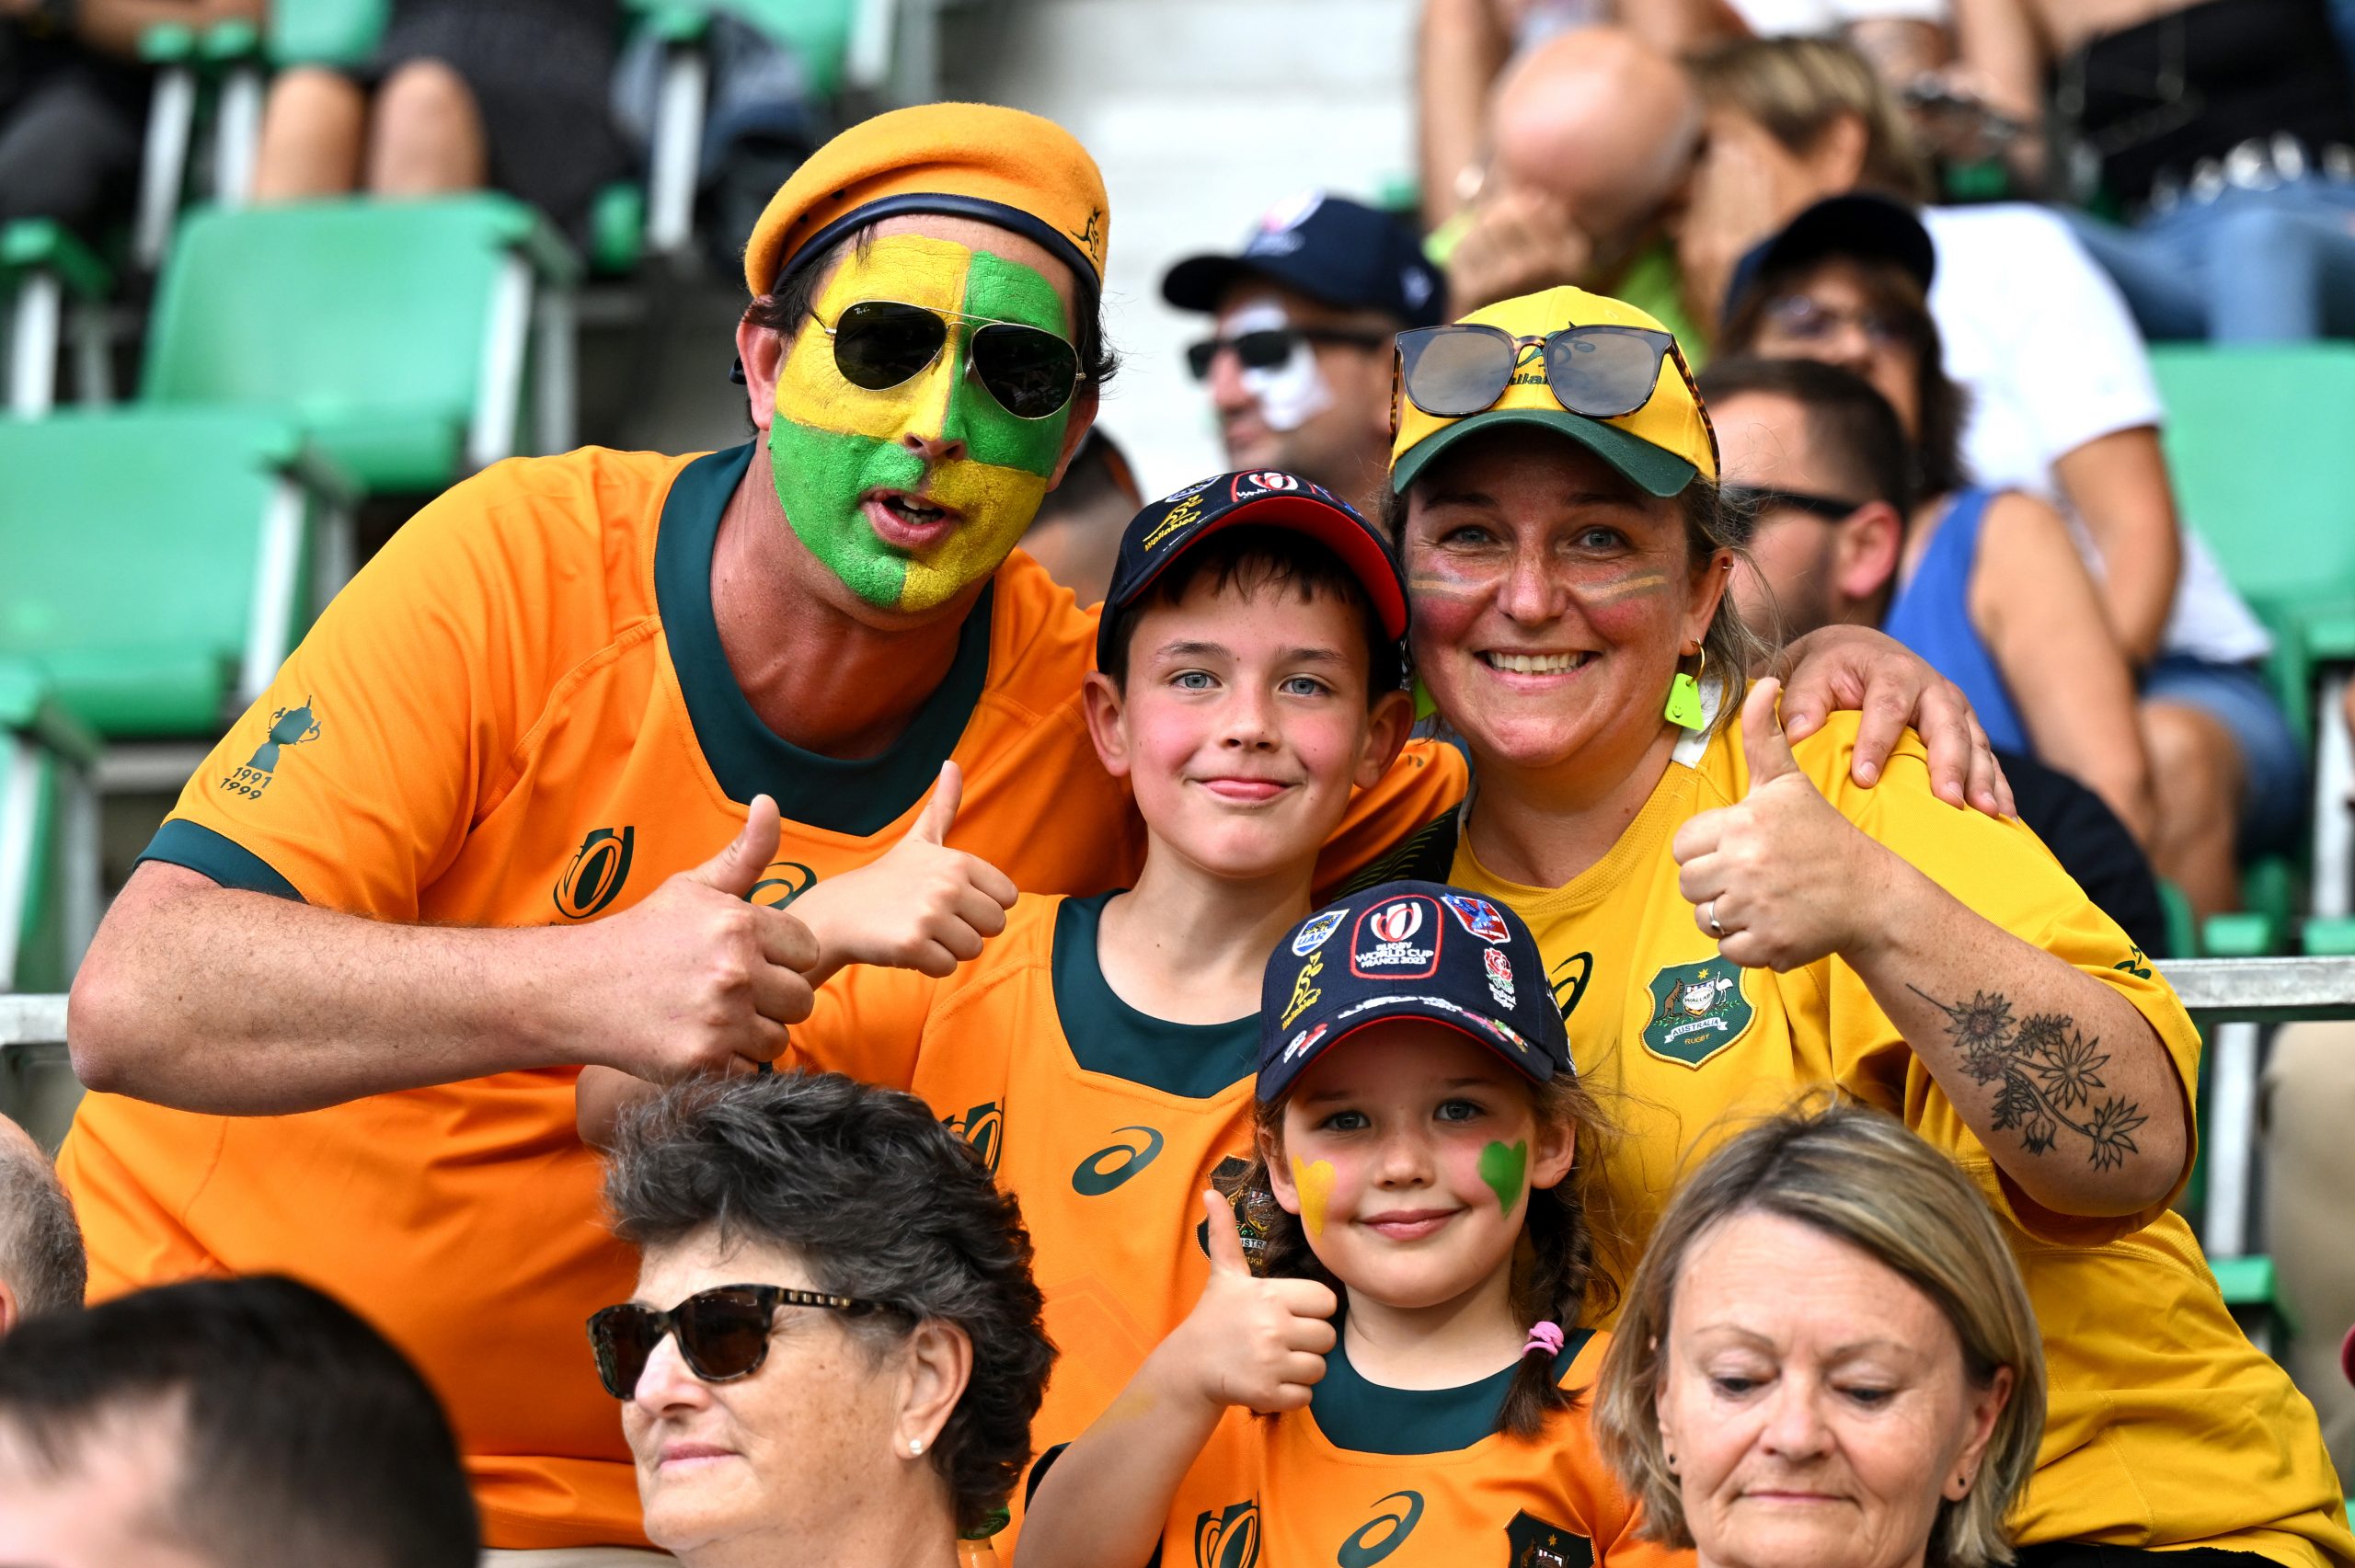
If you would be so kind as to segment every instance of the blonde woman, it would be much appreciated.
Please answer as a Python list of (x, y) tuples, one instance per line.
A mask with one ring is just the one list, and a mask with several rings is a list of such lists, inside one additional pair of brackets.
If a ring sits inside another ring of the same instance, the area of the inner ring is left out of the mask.
[(1839, 1104), (1759, 1122), (1718, 1150), (1686, 1184), (1660, 1219), (1603, 1364), (1596, 1424), (1606, 1458), (1641, 1503), (1654, 1539), (1696, 1549), (1701, 1568), (1983, 1568), (2013, 1560), (2005, 1517), (2033, 1467), (2044, 1413), (2044, 1376), (2037, 1328), (2017, 1266), (1979, 1192), (1952, 1162), (1885, 1113)]

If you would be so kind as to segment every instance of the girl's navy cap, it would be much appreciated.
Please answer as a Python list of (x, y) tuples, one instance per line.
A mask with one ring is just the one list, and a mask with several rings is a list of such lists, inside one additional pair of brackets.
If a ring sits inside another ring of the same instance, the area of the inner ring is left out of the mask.
[(1363, 1027), (1407, 1017), (1448, 1026), (1488, 1047), (1536, 1082), (1549, 1082), (1557, 1072), (1573, 1072), (1565, 1022), (1555, 999), (1537, 942), (1519, 915), (1493, 900), (1446, 885), (1393, 880), (1329, 905), (1295, 927), (1271, 956), (1263, 982), (1257, 1093), (1262, 1103), (1281, 1097), (1310, 1062)]

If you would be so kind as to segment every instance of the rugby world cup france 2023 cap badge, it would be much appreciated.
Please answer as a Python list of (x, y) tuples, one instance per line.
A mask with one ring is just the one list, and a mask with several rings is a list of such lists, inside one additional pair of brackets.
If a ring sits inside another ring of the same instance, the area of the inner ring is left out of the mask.
[(1407, 894), (1373, 903), (1358, 914), (1350, 943), (1350, 970), (1356, 977), (1377, 979), (1422, 979), (1435, 974), (1438, 962), (1441, 910), (1434, 898), (1419, 894)]
[(1643, 1043), (1653, 1054), (1696, 1068), (1738, 1040), (1752, 1023), (1756, 1011), (1743, 992), (1743, 969), (1721, 957), (1660, 968), (1649, 981), (1650, 1015), (1642, 1031)]

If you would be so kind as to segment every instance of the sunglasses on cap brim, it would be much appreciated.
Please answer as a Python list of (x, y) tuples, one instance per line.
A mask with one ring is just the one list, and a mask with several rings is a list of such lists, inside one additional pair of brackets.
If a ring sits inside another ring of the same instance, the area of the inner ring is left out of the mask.
[(1543, 378), (1558, 405), (1569, 412), (1600, 419), (1624, 417), (1643, 408), (1654, 393), (1663, 361), (1672, 356), (1689, 384), (1691, 377), (1671, 332), (1627, 326), (1574, 326), (1539, 337), (1518, 337), (1490, 325), (1458, 323), (1405, 331), (1397, 334), (1398, 369), (1405, 395), (1418, 409), (1435, 418), (1460, 418), (1489, 409), (1507, 392), (1534, 349), (1543, 363)]
[(815, 1308), (859, 1317), (889, 1310), (881, 1303), (806, 1289), (757, 1283), (717, 1287), (692, 1295), (666, 1311), (629, 1302), (604, 1308), (589, 1317), (587, 1328), (601, 1383), (617, 1401), (631, 1399), (657, 1346), (666, 1334), (675, 1333), (683, 1361), (698, 1379), (707, 1382), (728, 1382), (750, 1377), (765, 1362), (775, 1311), (785, 1306)]
[(1009, 414), (1026, 420), (1048, 419), (1069, 405), (1083, 376), (1077, 352), (1073, 344), (1043, 328), (890, 301), (861, 301), (844, 309), (833, 326), (819, 325), (832, 341), (837, 369), (846, 381), (866, 390), (884, 390), (913, 379), (935, 362), (950, 338), (951, 320), (971, 324), (967, 370)]

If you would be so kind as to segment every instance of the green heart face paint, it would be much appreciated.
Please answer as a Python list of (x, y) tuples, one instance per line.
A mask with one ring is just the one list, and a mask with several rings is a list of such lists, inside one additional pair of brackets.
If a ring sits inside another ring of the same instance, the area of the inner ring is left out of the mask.
[(1509, 1146), (1498, 1141), (1488, 1142), (1480, 1152), (1477, 1168), (1480, 1177), (1495, 1194), (1504, 1213), (1510, 1216), (1524, 1196), (1526, 1189), (1528, 1160), (1528, 1146), (1524, 1139)]
[[(1069, 406), (1045, 420), (1024, 420), (1008, 412), (966, 372), (971, 323), (951, 321), (951, 337), (933, 363), (905, 383), (874, 391), (853, 385), (836, 369), (832, 340), (821, 327), (860, 301), (887, 301), (1037, 326), (1068, 338), (1072, 328), (1052, 283), (1034, 269), (949, 241), (893, 234), (844, 258), (781, 365), (769, 441), (774, 484), (789, 527), (860, 599), (879, 607), (921, 612), (948, 601), (997, 568), (1031, 521), (1056, 462), (1071, 414)], [(904, 490), (956, 513), (952, 526), (937, 541), (908, 548), (879, 536), (861, 498), (878, 488)], [(966, 455), (929, 467), (905, 442), (908, 436), (963, 441)]]

